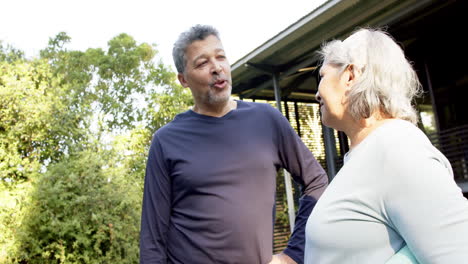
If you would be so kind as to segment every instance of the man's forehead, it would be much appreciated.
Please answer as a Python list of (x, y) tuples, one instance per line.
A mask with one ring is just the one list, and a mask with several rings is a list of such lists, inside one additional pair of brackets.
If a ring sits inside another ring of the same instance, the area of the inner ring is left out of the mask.
[(222, 44), (220, 40), (213, 36), (213, 38), (209, 38), (212, 36), (208, 36), (208, 37), (202, 40), (197, 40), (188, 45), (185, 53), (187, 57), (189, 57), (193, 58), (198, 57), (209, 54), (210, 53), (214, 51), (215, 52), (224, 52), (224, 49)]
[(220, 41), (216, 36), (212, 35), (210, 35), (202, 39), (198, 39), (194, 41), (187, 46), (187, 50), (191, 48), (195, 47), (195, 48), (208, 46), (211, 45), (218, 45), (222, 47), (221, 39)]

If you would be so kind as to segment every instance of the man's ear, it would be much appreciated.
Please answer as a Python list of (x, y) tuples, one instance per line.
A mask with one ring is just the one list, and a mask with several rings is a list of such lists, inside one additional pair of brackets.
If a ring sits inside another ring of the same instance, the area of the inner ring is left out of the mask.
[(178, 73), (177, 76), (179, 81), (184, 88), (187, 88), (188, 86), (188, 84), (185, 78), (183, 73)]

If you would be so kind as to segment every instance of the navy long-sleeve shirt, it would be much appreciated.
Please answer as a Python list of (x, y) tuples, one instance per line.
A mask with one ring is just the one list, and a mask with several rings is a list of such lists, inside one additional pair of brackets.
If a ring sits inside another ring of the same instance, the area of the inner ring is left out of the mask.
[(279, 111), (266, 104), (252, 103), (237, 101), (237, 108), (220, 118), (197, 114), (190, 110), (176, 116), (174, 120), (157, 131), (154, 135), (148, 158), (145, 180), (141, 227), (140, 248), (140, 262), (144, 264), (155, 263), (226, 263), (259, 264), (268, 263), (272, 257), (273, 222), (272, 216), (275, 200), (276, 180), (277, 170), (282, 167), (289, 171), (295, 181), (302, 185), (304, 195), (301, 199), (299, 212), (296, 218), (296, 226), (285, 253), (299, 263), (303, 263), (304, 247), (304, 232), (306, 221), (315, 203), (327, 185), (327, 177), (325, 172)]

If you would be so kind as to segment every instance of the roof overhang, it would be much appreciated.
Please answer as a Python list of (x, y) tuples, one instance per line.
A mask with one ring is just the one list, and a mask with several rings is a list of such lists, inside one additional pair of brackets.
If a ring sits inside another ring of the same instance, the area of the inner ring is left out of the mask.
[(416, 17), (422, 17), (423, 10), (434, 10), (436, 6), (446, 5), (453, 1), (417, 0), (408, 0), (404, 1), (398, 0), (332, 0), (326, 2), (240, 59), (232, 65), (233, 93), (242, 98), (265, 99), (274, 100), (274, 93), (272, 75), (278, 77), (281, 94), (281, 99), (292, 101), (315, 101), (315, 94), (317, 90), (317, 80), (315, 70), (318, 64), (316, 52), (324, 41), (344, 37), (350, 34), (358, 27), (370, 26), (375, 27), (390, 27), (396, 23)]

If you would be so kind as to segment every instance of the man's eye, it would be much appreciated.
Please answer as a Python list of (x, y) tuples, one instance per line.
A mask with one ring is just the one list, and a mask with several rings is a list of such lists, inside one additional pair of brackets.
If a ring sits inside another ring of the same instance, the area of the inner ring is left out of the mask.
[(207, 61), (203, 61), (199, 63), (198, 62), (197, 67), (201, 67), (205, 65), (206, 65)]

